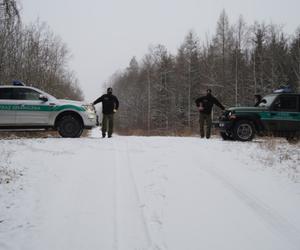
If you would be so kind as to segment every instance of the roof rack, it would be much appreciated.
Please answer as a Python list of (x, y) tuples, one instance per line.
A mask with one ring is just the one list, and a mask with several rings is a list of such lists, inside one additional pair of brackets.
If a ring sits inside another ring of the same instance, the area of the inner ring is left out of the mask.
[(290, 86), (288, 85), (284, 86), (280, 86), (278, 89), (274, 90), (274, 93), (294, 93), (294, 92)]
[(25, 85), (22, 81), (18, 80), (13, 80), (12, 83), (14, 86), (25, 86)]

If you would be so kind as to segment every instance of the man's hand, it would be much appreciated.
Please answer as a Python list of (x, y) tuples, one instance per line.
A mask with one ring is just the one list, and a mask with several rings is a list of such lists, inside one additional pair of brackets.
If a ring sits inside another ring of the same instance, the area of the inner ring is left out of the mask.
[(117, 111), (117, 109), (114, 109), (113, 112), (116, 113)]

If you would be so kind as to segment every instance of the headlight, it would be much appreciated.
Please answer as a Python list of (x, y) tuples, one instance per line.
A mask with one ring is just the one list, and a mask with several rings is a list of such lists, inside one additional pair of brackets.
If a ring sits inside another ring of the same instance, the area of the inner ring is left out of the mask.
[(82, 105), (82, 106), (87, 112), (91, 113), (95, 113), (95, 109), (93, 105), (89, 104), (85, 105)]

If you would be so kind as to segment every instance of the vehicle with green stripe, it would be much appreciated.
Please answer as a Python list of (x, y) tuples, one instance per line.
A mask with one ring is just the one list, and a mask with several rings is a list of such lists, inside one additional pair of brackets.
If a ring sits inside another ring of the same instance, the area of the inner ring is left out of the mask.
[(60, 100), (45, 92), (36, 88), (27, 86), (2, 85), (0, 88), (0, 129), (13, 130), (52, 129), (57, 130), (62, 137), (80, 137), (84, 129), (90, 129), (96, 126), (97, 115), (93, 105), (87, 104), (80, 102), (69, 100)]
[(270, 135), (278, 137), (284, 137), (289, 141), (298, 141), (300, 138), (300, 94), (290, 93), (275, 93), (266, 96), (263, 98), (258, 107), (232, 107), (225, 111), (219, 120), (220, 133), (223, 139), (226, 140), (251, 141), (256, 135)]

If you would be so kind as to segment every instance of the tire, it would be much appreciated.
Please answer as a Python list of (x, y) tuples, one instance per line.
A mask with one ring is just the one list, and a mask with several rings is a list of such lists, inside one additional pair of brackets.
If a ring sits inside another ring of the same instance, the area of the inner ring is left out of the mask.
[(296, 143), (300, 142), (300, 135), (295, 133), (293, 134), (291, 134), (286, 137), (286, 138), (288, 142), (288, 143), (293, 144), (298, 144)]
[(227, 132), (220, 132), (220, 134), (223, 140), (234, 140), (234, 138), (226, 133)]
[(65, 115), (67, 116), (63, 116), (58, 122), (57, 129), (59, 133), (62, 137), (69, 138), (75, 138), (80, 137), (83, 131), (83, 125), (81, 121), (75, 117), (71, 115)]
[(233, 135), (235, 140), (242, 141), (252, 141), (255, 135), (255, 130), (252, 122), (251, 121), (243, 120), (239, 120), (241, 121), (237, 121), (234, 127)]

